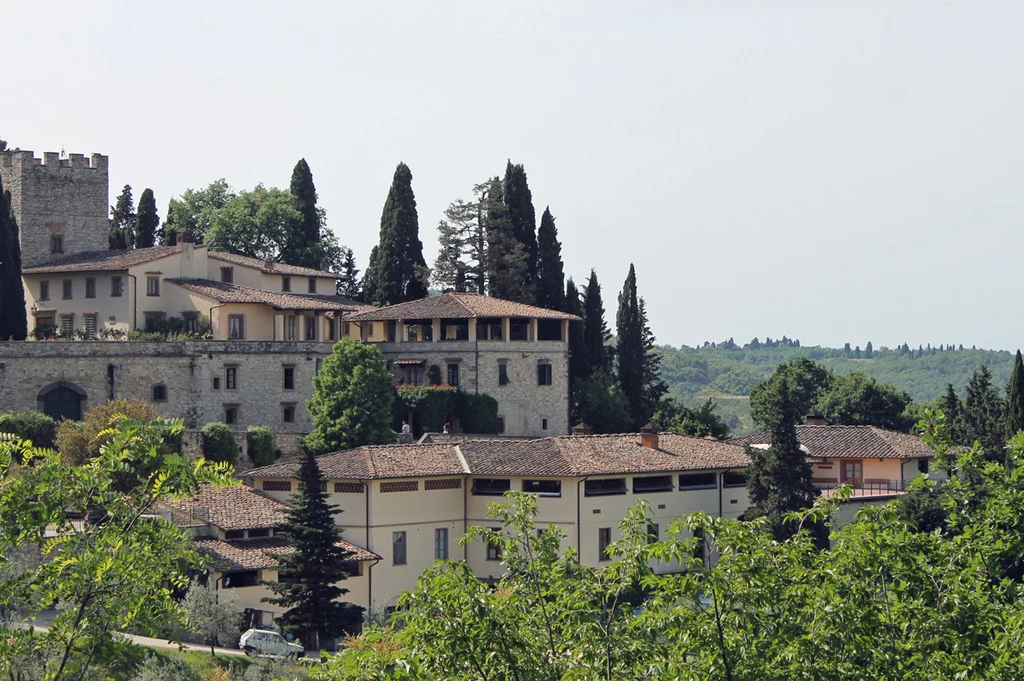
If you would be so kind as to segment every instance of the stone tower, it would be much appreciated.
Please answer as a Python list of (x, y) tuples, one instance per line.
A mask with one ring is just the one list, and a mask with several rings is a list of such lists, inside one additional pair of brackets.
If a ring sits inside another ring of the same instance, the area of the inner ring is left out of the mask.
[(11, 193), (13, 211), (20, 229), (23, 266), (35, 265), (53, 258), (91, 251), (108, 249), (108, 211), (109, 207), (108, 156), (93, 153), (90, 159), (81, 154), (71, 154), (63, 160), (57, 152), (45, 152), (41, 160), (35, 157), (32, 151), (0, 151), (0, 175), (5, 190)]

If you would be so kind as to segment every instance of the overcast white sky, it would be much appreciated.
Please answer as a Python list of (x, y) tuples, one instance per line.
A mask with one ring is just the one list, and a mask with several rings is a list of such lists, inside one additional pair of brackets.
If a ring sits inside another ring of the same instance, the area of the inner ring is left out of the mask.
[(412, 169), (427, 260), (436, 255), (436, 224), (445, 205), (488, 176), (503, 172), (506, 158), (525, 164), (538, 215), (550, 204), (562, 241), (566, 272), (580, 281), (596, 267), (612, 326), (616, 296), (632, 260), (658, 341), (677, 345), (729, 338), (797, 337), (805, 344), (960, 343), (1013, 350), (1022, 344), (1024, 173), (1024, 2), (850, 1), (762, 2), (174, 2), (146, 3), (6, 2), (3, 9), (0, 137), (25, 149), (109, 154), (112, 201), (124, 183), (154, 189), (162, 218), (170, 196), (224, 177), (238, 190), (262, 183), (286, 187), (296, 160), (307, 158), (330, 226), (365, 267), (395, 164), (404, 160)]

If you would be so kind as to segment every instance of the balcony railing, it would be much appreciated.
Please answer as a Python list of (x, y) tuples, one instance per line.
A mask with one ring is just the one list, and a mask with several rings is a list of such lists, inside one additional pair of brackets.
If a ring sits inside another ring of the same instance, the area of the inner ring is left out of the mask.
[(849, 479), (842, 482), (824, 481), (818, 480), (814, 481), (815, 486), (824, 492), (837, 489), (841, 484), (851, 487), (851, 497), (886, 496), (903, 493), (908, 489), (912, 481), (907, 479), (870, 479)]

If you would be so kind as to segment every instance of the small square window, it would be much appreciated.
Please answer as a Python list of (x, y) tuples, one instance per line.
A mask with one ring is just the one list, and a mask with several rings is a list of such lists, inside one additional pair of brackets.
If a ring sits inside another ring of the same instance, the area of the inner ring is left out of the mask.
[(220, 388), (220, 377), (213, 377), (212, 381), (213, 383), (213, 390), (219, 390)]
[(157, 402), (162, 402), (167, 400), (167, 390), (166, 386), (159, 384), (152, 386), (152, 401)]
[(62, 299), (72, 299), (73, 295), (73, 283), (71, 279), (66, 279), (62, 281)]
[(244, 315), (236, 314), (232, 314), (228, 316), (228, 338), (232, 340), (239, 339), (237, 340), (245, 339), (245, 332)]
[(96, 282), (95, 278), (87, 278), (86, 281), (85, 298), (96, 298)]
[(542, 430), (547, 430), (548, 428), (548, 419), (546, 418), (542, 418)]
[(317, 293), (317, 281), (315, 277), (309, 277), (308, 280), (308, 293)]
[(283, 409), (283, 422), (288, 423), (294, 423), (295, 417), (295, 406), (285, 406)]
[(221, 282), (226, 283), (233, 283), (233, 267), (221, 267)]
[[(502, 549), (500, 543), (496, 541), (488, 541), (487, 546), (487, 561), (498, 561), (502, 559)], [(500, 533), (500, 528), (491, 528), (491, 531), (496, 534)]]
[(295, 384), (295, 367), (284, 367), (284, 374), (283, 381), (285, 390), (294, 390)]
[(60, 235), (51, 235), (50, 244), (51, 254), (58, 254), (63, 253), (63, 237)]
[(282, 292), (291, 292), (291, 281), (289, 276), (283, 276), (282, 279)]
[(499, 385), (502, 386), (510, 384), (510, 379), (508, 373), (508, 367), (506, 362), (500, 362), (499, 365)]
[(238, 413), (236, 407), (225, 407), (225, 423), (231, 425), (237, 423), (237, 419)]
[(118, 276), (111, 276), (111, 297), (122, 297), (123, 286), (122, 277)]
[(552, 366), (548, 363), (541, 363), (537, 365), (538, 385), (543, 386), (548, 386), (552, 385)]
[(49, 300), (49, 281), (40, 281), (39, 286), (39, 300)]
[(155, 276), (148, 276), (147, 279), (147, 296), (160, 296), (160, 282), (159, 277)]
[(226, 389), (231, 390), (235, 390), (237, 387), (237, 367), (227, 367), (226, 370)]

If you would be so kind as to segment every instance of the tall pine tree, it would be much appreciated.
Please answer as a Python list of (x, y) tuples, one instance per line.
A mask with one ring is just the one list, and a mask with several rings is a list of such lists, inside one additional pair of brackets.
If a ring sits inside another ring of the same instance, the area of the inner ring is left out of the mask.
[[(538, 254), (537, 229), (535, 212), (525, 170), (522, 164), (513, 165), (509, 159), (507, 163), (502, 189), (504, 202), (508, 210), (508, 218), (513, 236), (523, 247), (525, 254), (525, 261), (522, 273), (526, 292), (532, 291), (536, 283)], [(525, 299), (518, 302), (531, 303), (531, 299)]]
[(554, 219), (549, 208), (545, 208), (538, 231), (537, 277), (535, 289), (537, 306), (554, 310), (561, 310), (564, 305), (564, 279), (563, 264), (561, 256), (561, 245), (559, 241)]
[(515, 235), (509, 215), (509, 209), (504, 199), (504, 188), (499, 178), (493, 178), (482, 200), (484, 205), (487, 266), (487, 278), (488, 293), (493, 297), (520, 302), (529, 303), (533, 301), (532, 287), (528, 284), (525, 274), (529, 254), (524, 246)]
[(417, 209), (411, 183), (413, 174), (403, 162), (397, 166), (381, 216), (380, 239), (376, 260), (370, 266), (376, 270), (376, 285), (372, 302), (384, 305), (394, 304), (426, 297), (429, 272), (422, 253), (422, 243), (419, 238)]
[(797, 525), (782, 519), (787, 512), (810, 508), (819, 492), (813, 485), (811, 468), (798, 440), (795, 427), (800, 415), (791, 396), (789, 381), (785, 378), (772, 383), (772, 393), (769, 399), (770, 443), (767, 449), (746, 447), (751, 463), (747, 470), (748, 479), (747, 488), (751, 506), (743, 513), (746, 519), (765, 517), (769, 518), (773, 535), (777, 540), (782, 541), (794, 535), (798, 529)]
[(1006, 422), (1005, 436), (1007, 440), (1019, 431), (1024, 430), (1024, 361), (1020, 350), (1017, 350), (1015, 361), (1007, 389)]
[(629, 403), (629, 412), (635, 430), (645, 425), (650, 415), (645, 415), (644, 392), (644, 360), (645, 350), (643, 344), (635, 270), (632, 262), (623, 288), (618, 297), (618, 309), (616, 317), (617, 346), (616, 353), (618, 382)]
[(650, 328), (644, 297), (639, 297), (639, 318), (641, 329), (641, 340), (644, 351), (643, 364), (643, 392), (642, 397), (643, 415), (641, 427), (651, 420), (669, 389), (667, 384), (661, 379), (661, 355), (656, 349), (656, 339)]
[[(589, 365), (583, 337), (584, 326), (582, 322), (571, 322), (569, 326), (569, 361), (570, 365), (569, 380), (569, 394), (573, 395), (573, 382), (584, 380), (589, 374)], [(571, 276), (567, 282), (566, 286), (564, 311), (582, 318), (584, 314), (579, 292)]]
[(337, 585), (348, 577), (343, 565), (351, 554), (339, 544), (341, 529), (335, 522), (335, 514), (341, 512), (338, 506), (327, 503), (326, 481), (312, 452), (308, 451), (298, 472), (298, 491), (290, 500), (292, 505), (283, 524), (276, 529), (276, 536), (283, 536), (295, 550), (289, 553), (274, 555), (279, 563), (278, 581), (262, 583), (276, 595), (264, 598), (265, 602), (289, 608), (278, 620), (284, 631), (297, 634), (307, 649), (319, 650), (326, 638), (334, 638), (346, 632), (353, 632), (361, 621), (363, 607), (337, 600), (349, 591)]
[(323, 214), (316, 204), (318, 199), (310, 168), (304, 158), (298, 161), (293, 169), (290, 185), (290, 192), (294, 198), (294, 206), (302, 216), (301, 221), (292, 232), (285, 237), (280, 257), (282, 262), (289, 264), (316, 269), (320, 269), (320, 261), (324, 254), (320, 246)]
[(19, 230), (13, 212), (10, 192), (5, 190), (0, 179), (0, 340), (25, 340), (27, 336), (27, 321), (25, 295), (21, 276), (22, 270)]
[(358, 270), (353, 250), (346, 246), (341, 246), (341, 265), (336, 288), (336, 294), (357, 300), (361, 300), (361, 290)]
[(152, 189), (146, 188), (141, 195), (139, 200), (136, 221), (137, 227), (134, 248), (146, 248), (154, 246), (156, 242), (158, 227), (160, 223), (154, 196)]
[(966, 445), (977, 441), (981, 443), (989, 460), (996, 461), (1004, 461), (1005, 429), (1004, 406), (997, 389), (992, 383), (991, 374), (987, 366), (981, 365), (974, 373), (968, 382), (961, 417), (961, 423)]
[(379, 246), (374, 245), (371, 251), (368, 260), (367, 266), (363, 274), (363, 278), (361, 288), (361, 301), (372, 304), (377, 300), (378, 270), (377, 264), (378, 260)]
[(115, 205), (111, 207), (111, 215), (108, 239), (109, 250), (127, 250), (133, 247), (135, 241), (136, 217), (131, 186), (126, 184), (118, 198)]
[(961, 430), (962, 420), (962, 404), (953, 387), (952, 384), (948, 384), (945, 393), (941, 399), (941, 408), (945, 417), (947, 432), (954, 442), (958, 444), (963, 444), (963, 439)]
[(607, 345), (610, 335), (605, 319), (605, 312), (601, 295), (601, 288), (597, 278), (596, 271), (592, 270), (583, 296), (584, 316), (583, 346), (587, 357), (588, 375), (600, 372), (611, 372), (611, 360)]

